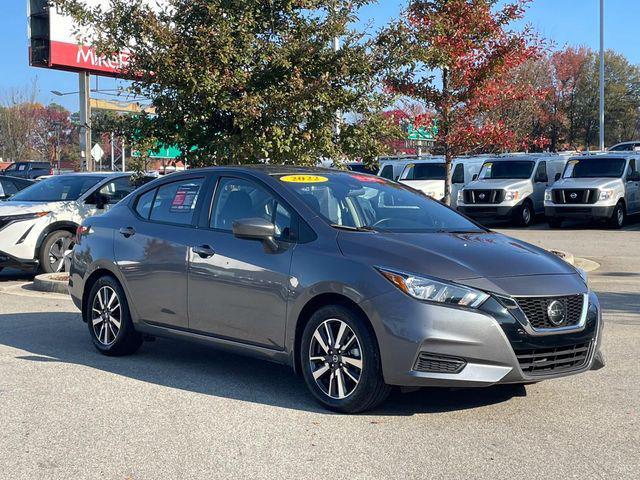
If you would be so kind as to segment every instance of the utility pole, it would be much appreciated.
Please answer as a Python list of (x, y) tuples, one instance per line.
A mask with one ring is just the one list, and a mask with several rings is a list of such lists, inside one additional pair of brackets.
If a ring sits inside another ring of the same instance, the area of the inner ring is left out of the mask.
[(605, 88), (604, 45), (604, 0), (600, 0), (600, 44), (599, 67), (599, 86), (600, 90), (599, 95), (600, 95), (599, 102), (599, 149), (604, 152), (605, 146), (605, 137), (604, 133), (605, 123)]
[(90, 74), (82, 71), (79, 75), (79, 90), (80, 122), (80, 146), (81, 166), (81, 170), (93, 171), (93, 163), (91, 153), (91, 117), (90, 94)]

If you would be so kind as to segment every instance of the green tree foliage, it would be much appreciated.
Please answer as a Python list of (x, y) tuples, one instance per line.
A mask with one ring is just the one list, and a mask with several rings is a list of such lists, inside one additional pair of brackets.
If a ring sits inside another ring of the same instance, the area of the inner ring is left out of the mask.
[[(124, 74), (133, 79), (132, 92), (150, 98), (157, 114), (122, 117), (118, 129), (136, 143), (147, 145), (156, 141), (179, 146), (191, 165), (234, 164), (267, 160), (274, 163), (316, 164), (322, 158), (341, 160), (357, 158), (371, 161), (385, 149), (380, 139), (388, 137), (390, 126), (380, 113), (390, 100), (378, 87), (385, 61), (368, 37), (352, 29), (358, 9), (371, 0), (244, 0), (240, 2), (221, 0), (167, 0), (164, 5), (156, 8), (141, 0), (112, 0), (110, 10), (88, 9), (76, 0), (54, 0), (84, 26), (97, 26), (95, 35), (88, 39), (102, 54), (111, 55), (128, 48), (131, 54), (131, 62)], [(341, 47), (337, 52), (332, 47), (334, 37), (340, 37)], [(342, 120), (336, 130), (338, 111)]]

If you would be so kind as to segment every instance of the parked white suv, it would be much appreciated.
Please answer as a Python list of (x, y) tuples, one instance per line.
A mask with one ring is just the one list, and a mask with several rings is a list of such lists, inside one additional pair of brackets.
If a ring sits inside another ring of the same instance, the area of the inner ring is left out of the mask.
[(622, 228), (627, 215), (640, 214), (640, 173), (638, 168), (640, 163), (640, 155), (633, 152), (624, 152), (595, 155), (587, 155), (571, 158), (565, 168), (561, 179), (554, 183), (552, 187), (545, 192), (545, 214), (551, 228), (559, 228), (564, 220), (568, 218), (606, 220), (613, 228)]
[(83, 220), (91, 216), (101, 213), (125, 197), (137, 187), (131, 183), (131, 173), (77, 173), (49, 177), (17, 193), (8, 201), (0, 203), (0, 270), (6, 266), (26, 270), (36, 269), (46, 273), (64, 270), (64, 259), (70, 252), (74, 244), (76, 230)]

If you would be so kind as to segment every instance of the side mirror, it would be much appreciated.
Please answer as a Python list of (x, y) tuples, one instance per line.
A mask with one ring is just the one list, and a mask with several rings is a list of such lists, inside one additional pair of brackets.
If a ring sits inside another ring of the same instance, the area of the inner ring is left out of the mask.
[(478, 178), (478, 174), (473, 174), (472, 179), (472, 181), (476, 181)]
[(259, 240), (265, 242), (272, 250), (277, 250), (278, 246), (274, 238), (275, 234), (275, 225), (262, 218), (245, 218), (233, 222), (232, 229), (234, 236), (238, 238), (245, 239)]
[(556, 181), (560, 180), (561, 176), (561, 172), (560, 174), (559, 172), (555, 174), (554, 181)]

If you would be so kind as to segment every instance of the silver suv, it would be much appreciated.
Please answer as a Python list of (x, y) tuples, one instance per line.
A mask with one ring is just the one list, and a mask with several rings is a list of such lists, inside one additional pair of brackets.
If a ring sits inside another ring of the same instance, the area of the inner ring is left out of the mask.
[(553, 228), (559, 228), (564, 220), (569, 218), (605, 220), (614, 228), (621, 228), (624, 224), (627, 215), (640, 213), (640, 172), (638, 171), (639, 155), (631, 152), (597, 155), (586, 155), (571, 158), (566, 166), (561, 179), (554, 183), (552, 187), (545, 192), (545, 212), (549, 225)]

